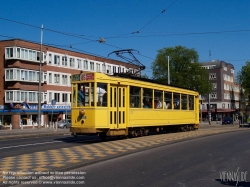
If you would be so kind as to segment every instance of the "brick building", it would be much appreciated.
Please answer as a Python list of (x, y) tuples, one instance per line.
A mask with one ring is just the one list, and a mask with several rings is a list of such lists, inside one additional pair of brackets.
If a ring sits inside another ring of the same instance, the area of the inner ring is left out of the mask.
[[(0, 125), (7, 125), (12, 124), (13, 128), (20, 128), (21, 125), (26, 128), (37, 125), (38, 109), (39, 78), (40, 62), (40, 44), (18, 39), (0, 41), (0, 111)], [(42, 47), (41, 72), (41, 123), (42, 127), (48, 125), (50, 121), (56, 121), (60, 119), (69, 118), (71, 109), (70, 103), (71, 87), (70, 79), (72, 73), (80, 73), (80, 71), (101, 72), (112, 75), (115, 72), (125, 72), (129, 70), (132, 71), (139, 68), (135, 65), (107, 58), (95, 56), (44, 45)], [(57, 101), (55, 105), (50, 102), (53, 100)], [(28, 106), (25, 101), (27, 99)]]
[[(224, 117), (230, 116), (237, 120), (237, 115), (236, 111), (239, 109), (240, 87), (235, 81), (235, 75), (234, 66), (231, 64), (223, 61), (219, 61), (213, 60), (215, 61), (201, 63), (202, 67), (208, 70), (209, 76), (209, 80), (213, 85), (213, 89), (210, 94), (211, 120), (220, 120)], [(209, 97), (210, 96), (206, 95), (202, 97), (202, 119), (208, 119), (208, 109)]]

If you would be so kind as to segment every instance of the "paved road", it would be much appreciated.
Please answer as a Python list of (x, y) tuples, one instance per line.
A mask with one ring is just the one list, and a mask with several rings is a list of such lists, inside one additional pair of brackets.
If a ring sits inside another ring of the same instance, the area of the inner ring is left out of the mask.
[[(249, 160), (250, 148), (250, 131), (240, 131), (236, 132), (228, 133), (218, 135), (205, 137), (166, 145), (156, 148), (150, 149), (97, 163), (80, 168), (67, 171), (72, 173), (66, 176), (78, 176), (85, 177), (84, 179), (64, 180), (68, 182), (85, 182), (85, 187), (107, 186), (132, 187), (136, 186), (159, 187), (164, 187), (168, 186), (175, 187), (204, 187), (243, 186), (245, 187), (250, 185), (250, 164)], [(222, 172), (243, 173), (243, 177), (236, 178), (229, 181), (224, 180)], [(47, 184), (35, 186), (47, 186), (48, 183), (52, 183), (58, 181), (62, 182), (62, 179), (52, 179), (39, 180)], [(29, 186), (31, 185), (19, 185), (19, 187)], [(63, 176), (60, 173), (57, 177)], [(67, 186), (76, 186), (74, 185), (64, 185)], [(57, 184), (52, 186), (61, 186)], [(74, 174), (78, 172), (82, 174)]]

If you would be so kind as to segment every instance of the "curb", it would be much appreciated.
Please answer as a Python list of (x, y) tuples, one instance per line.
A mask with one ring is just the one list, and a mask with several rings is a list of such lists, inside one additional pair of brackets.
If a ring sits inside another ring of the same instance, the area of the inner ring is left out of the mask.
[(29, 138), (44, 137), (54, 135), (72, 135), (69, 133), (65, 132), (61, 132), (59, 133), (51, 133), (35, 134), (23, 134), (15, 135), (1, 136), (0, 134), (0, 140), (9, 140), (13, 139), (11, 140), (16, 139), (25, 139)]

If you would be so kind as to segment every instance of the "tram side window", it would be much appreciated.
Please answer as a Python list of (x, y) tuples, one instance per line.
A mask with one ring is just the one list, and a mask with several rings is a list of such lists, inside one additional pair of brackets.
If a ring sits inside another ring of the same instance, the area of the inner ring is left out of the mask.
[(151, 89), (143, 88), (143, 108), (152, 108), (153, 94), (153, 90)]
[(189, 110), (194, 110), (194, 96), (189, 95)]
[(130, 107), (133, 108), (140, 108), (141, 106), (141, 97), (140, 92), (141, 94), (141, 88), (139, 87), (130, 86)]
[(155, 90), (154, 91), (154, 108), (157, 109), (162, 109), (163, 107), (163, 103), (162, 105), (163, 101), (163, 91)]
[(164, 92), (164, 109), (172, 109), (172, 92)]
[(183, 94), (181, 96), (181, 106), (182, 110), (187, 110), (187, 95)]
[(77, 96), (78, 94), (77, 98), (79, 99), (77, 99), (78, 103), (77, 105), (78, 107), (85, 106), (89, 106), (89, 83), (79, 83), (78, 86), (78, 92)]
[(175, 93), (173, 94), (174, 100), (174, 109), (180, 109), (180, 94), (179, 93)]
[(107, 84), (105, 83), (97, 83), (97, 88), (96, 92), (97, 96), (97, 106), (107, 107)]

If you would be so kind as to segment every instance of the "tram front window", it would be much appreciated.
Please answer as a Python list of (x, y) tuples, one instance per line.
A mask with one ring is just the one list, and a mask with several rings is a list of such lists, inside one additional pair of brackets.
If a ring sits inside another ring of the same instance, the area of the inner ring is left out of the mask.
[(85, 106), (89, 106), (89, 83), (79, 83), (78, 85), (77, 100), (77, 104), (78, 102), (77, 106), (80, 107)]

